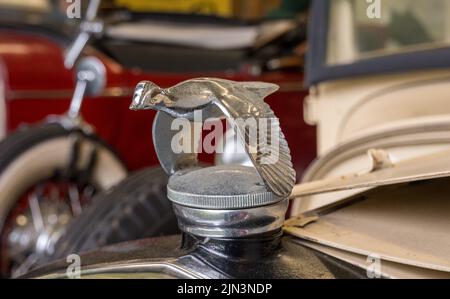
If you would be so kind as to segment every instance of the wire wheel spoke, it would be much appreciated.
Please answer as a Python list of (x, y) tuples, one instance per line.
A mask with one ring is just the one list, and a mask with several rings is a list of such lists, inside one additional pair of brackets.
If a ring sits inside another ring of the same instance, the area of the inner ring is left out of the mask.
[[(6, 257), (11, 273), (18, 275), (26, 271), (43, 255), (50, 254), (62, 232), (71, 219), (77, 217), (83, 212), (83, 208), (91, 202), (92, 198), (96, 193), (96, 189), (87, 179), (95, 166), (96, 152), (95, 147), (90, 153), (88, 161), (82, 171), (72, 171), (77, 164), (73, 158), (68, 165), (74, 168), (61, 172), (56, 171), (54, 177), (38, 183), (27, 191), (10, 213), (1, 233), (2, 242), (1, 246), (2, 266)], [(85, 178), (77, 178), (82, 174)], [(72, 158), (79, 155), (75, 153)], [(66, 175), (70, 173), (70, 178)]]

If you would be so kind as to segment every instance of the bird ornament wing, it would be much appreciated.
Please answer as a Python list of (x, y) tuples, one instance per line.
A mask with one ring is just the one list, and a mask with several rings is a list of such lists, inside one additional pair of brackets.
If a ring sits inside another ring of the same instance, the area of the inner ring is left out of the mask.
[(228, 87), (229, 93), (224, 95), (218, 96), (215, 102), (233, 124), (235, 132), (239, 137), (254, 166), (264, 182), (272, 192), (281, 197), (287, 197), (291, 192), (296, 180), (296, 175), (292, 165), (289, 147), (284, 135), (281, 130), (279, 120), (274, 113), (268, 104), (263, 101), (266, 96), (278, 90), (278, 86), (274, 84), (259, 82), (233, 82), (234, 87)]

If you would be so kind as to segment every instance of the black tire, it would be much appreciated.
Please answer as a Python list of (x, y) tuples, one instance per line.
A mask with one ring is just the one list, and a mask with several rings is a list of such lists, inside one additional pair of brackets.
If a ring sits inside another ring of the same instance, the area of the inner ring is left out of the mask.
[(97, 136), (86, 132), (78, 128), (66, 128), (58, 123), (44, 123), (38, 125), (23, 127), (8, 136), (0, 142), (0, 231), (2, 235), (0, 242), (2, 250), (2, 257), (0, 261), (1, 273), (5, 276), (9, 275), (9, 262), (3, 252), (5, 244), (4, 240), (5, 224), (12, 210), (17, 206), (18, 202), (30, 188), (53, 177), (58, 173), (71, 180), (75, 180), (81, 184), (93, 185), (98, 192), (106, 190), (119, 182), (126, 177), (128, 172), (124, 164), (115, 151)]
[[(115, 168), (114, 177), (106, 183), (96, 183), (100, 191), (108, 189), (126, 177), (127, 173), (126, 167), (116, 152), (103, 141), (94, 134), (88, 134), (77, 128), (71, 129), (67, 129), (57, 123), (45, 123), (40, 125), (27, 127), (20, 129), (8, 136), (0, 142), (0, 180), (0, 211), (0, 230), (2, 227), (5, 215), (15, 203), (16, 197), (20, 196), (24, 190), (17, 190), (17, 194), (9, 192), (2, 192), (4, 186), (1, 184), (10, 173), (11, 168), (15, 167), (14, 163), (16, 163), (31, 153), (31, 154), (41, 146), (56, 141), (61, 141), (61, 143), (72, 145), (77, 138), (86, 144), (94, 147), (107, 155), (108, 160), (103, 164), (106, 166), (113, 161)], [(27, 182), (21, 189), (29, 187), (44, 177), (31, 178), (27, 177)], [(27, 176), (27, 172), (31, 172), (32, 165), (26, 164), (20, 169), (21, 173)], [(21, 178), (13, 177), (9, 181), (16, 182), (20, 181)], [(44, 176), (42, 169), (37, 170), (40, 176)], [(34, 160), (42, 160), (42, 156), (36, 156)], [(98, 155), (95, 163), (99, 164)], [(71, 163), (69, 156), (67, 164)], [(54, 156), (49, 158), (54, 160)], [(71, 165), (62, 165), (66, 167)], [(79, 155), (80, 149), (77, 150)]]
[(126, 168), (117, 153), (105, 142), (97, 136), (93, 134), (88, 134), (77, 128), (69, 129), (64, 128), (63, 126), (57, 123), (42, 123), (44, 124), (33, 126), (26, 126), (12, 133), (2, 140), (0, 142), (0, 174), (9, 164), (20, 156), (20, 155), (34, 146), (46, 140), (70, 135), (71, 134), (79, 134), (88, 139), (105, 147), (121, 162), (123, 167)]
[(167, 176), (160, 167), (153, 167), (135, 173), (110, 190), (95, 197), (92, 205), (86, 209), (84, 213), (70, 224), (65, 234), (56, 244), (54, 254), (50, 256), (39, 264), (44, 264), (54, 260), (65, 258), (70, 254), (78, 254), (107, 245), (127, 241), (150, 237), (175, 234), (179, 232), (175, 215), (170, 202), (166, 196)]

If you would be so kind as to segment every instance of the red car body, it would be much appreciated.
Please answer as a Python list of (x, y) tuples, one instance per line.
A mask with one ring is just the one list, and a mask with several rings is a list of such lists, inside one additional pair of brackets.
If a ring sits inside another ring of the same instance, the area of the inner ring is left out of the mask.
[[(285, 134), (292, 152), (293, 162), (299, 178), (307, 166), (315, 156), (315, 129), (303, 122), (303, 100), (307, 92), (303, 87), (303, 75), (299, 72), (267, 72), (255, 77), (245, 70), (232, 73), (168, 73), (144, 72), (138, 69), (127, 69), (99, 51), (91, 47), (85, 50), (85, 54), (96, 56), (104, 62), (107, 70), (107, 87), (101, 96), (85, 100), (82, 109), (83, 118), (95, 127), (97, 133), (113, 147), (123, 159), (130, 170), (134, 170), (158, 163), (152, 144), (151, 130), (154, 111), (130, 111), (128, 108), (134, 88), (141, 79), (150, 80), (165, 88), (188, 78), (210, 76), (239, 80), (264, 81), (280, 84), (280, 91), (270, 96), (267, 101), (280, 119), (282, 129)], [(0, 62), (1, 78), (6, 84), (6, 126), (9, 133), (23, 124), (38, 123), (51, 114), (61, 114), (67, 111), (74, 87), (74, 73), (65, 68), (63, 62), (63, 48), (59, 43), (47, 37), (31, 32), (6, 29), (0, 31)]]

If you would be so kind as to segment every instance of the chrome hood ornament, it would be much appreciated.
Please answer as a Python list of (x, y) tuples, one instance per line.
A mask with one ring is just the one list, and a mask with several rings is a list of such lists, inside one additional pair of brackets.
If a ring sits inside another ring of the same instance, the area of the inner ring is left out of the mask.
[[(213, 78), (198, 78), (185, 81), (169, 88), (164, 89), (149, 81), (140, 82), (137, 86), (130, 109), (135, 110), (141, 110), (152, 109), (163, 112), (174, 118), (186, 118), (192, 120), (194, 110), (202, 110), (207, 118), (212, 117), (225, 117), (233, 123), (235, 132), (241, 141), (257, 172), (270, 191), (280, 197), (287, 198), (290, 194), (295, 183), (295, 172), (292, 165), (290, 151), (284, 136), (280, 129), (279, 122), (272, 110), (262, 99), (278, 90), (278, 86), (270, 83), (256, 82), (236, 82), (228, 80)], [(192, 155), (185, 154), (184, 156), (171, 157), (177, 159), (173, 163), (192, 160)], [(256, 139), (251, 142), (249, 137), (251, 130), (255, 130)], [(169, 174), (173, 174), (173, 169), (168, 170), (165, 166), (168, 162), (160, 161), (163, 166)], [(256, 127), (251, 125), (248, 120), (255, 120)], [(268, 120), (269, 124), (265, 123), (264, 120)], [(270, 155), (276, 153), (274, 157)]]

